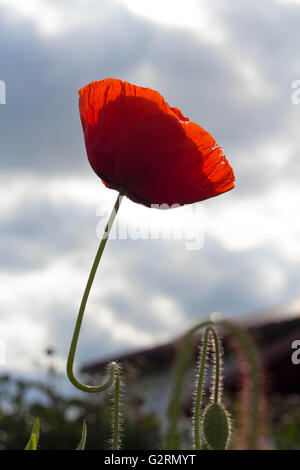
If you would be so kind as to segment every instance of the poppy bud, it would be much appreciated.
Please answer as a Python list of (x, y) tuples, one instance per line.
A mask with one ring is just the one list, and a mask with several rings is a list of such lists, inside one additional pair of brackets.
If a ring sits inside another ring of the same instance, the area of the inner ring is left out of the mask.
[(204, 413), (203, 418), (203, 430), (205, 439), (210, 448), (214, 450), (225, 450), (228, 442), (230, 431), (230, 420), (227, 412), (223, 406), (218, 403), (213, 403), (207, 407)]

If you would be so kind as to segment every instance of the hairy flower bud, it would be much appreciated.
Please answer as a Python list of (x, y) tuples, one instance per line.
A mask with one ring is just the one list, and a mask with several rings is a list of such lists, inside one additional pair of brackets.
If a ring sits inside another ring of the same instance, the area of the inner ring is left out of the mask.
[(214, 450), (225, 450), (229, 439), (230, 429), (230, 420), (228, 414), (223, 406), (217, 403), (213, 403), (207, 407), (204, 413), (203, 418), (203, 430), (205, 439), (210, 448)]

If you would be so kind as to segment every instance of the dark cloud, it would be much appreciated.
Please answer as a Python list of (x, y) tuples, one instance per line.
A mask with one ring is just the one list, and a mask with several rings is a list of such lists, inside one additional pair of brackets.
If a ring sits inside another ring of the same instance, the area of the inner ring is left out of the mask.
[(45, 266), (52, 260), (62, 255), (67, 255), (77, 250), (87, 250), (97, 244), (95, 229), (97, 219), (92, 209), (69, 203), (59, 204), (53, 204), (47, 199), (34, 201), (26, 200), (16, 209), (1, 220), (1, 226), (0, 230), (2, 243), (0, 249), (0, 268), (11, 271), (27, 270), (41, 268)]
[[(84, 22), (75, 28), (53, 36), (43, 36), (31, 22), (18, 19), (8, 21), (4, 11), (0, 20), (0, 46), (2, 78), (7, 82), (7, 105), (1, 107), (1, 142), (3, 158), (0, 163), (4, 169), (50, 173), (90, 171), (87, 164), (77, 106), (77, 90), (87, 82), (107, 76), (115, 76), (134, 81), (135, 71), (144, 66), (149, 67), (160, 90), (172, 104), (181, 107), (184, 112), (214, 134), (233, 163), (241, 183), (240, 187), (246, 190), (249, 171), (248, 161), (244, 164), (239, 152), (246, 151), (255, 164), (255, 149), (260, 142), (284, 132), (290, 101), (290, 82), (297, 77), (297, 43), (293, 26), (300, 23), (300, 8), (267, 1), (268, 5), (256, 2), (247, 8), (237, 2), (218, 2), (223, 17), (218, 19), (223, 23), (228, 37), (224, 44), (206, 44), (193, 34), (179, 29), (159, 26), (135, 16), (120, 6), (111, 9), (111, 2), (102, 2), (101, 7), (105, 20), (99, 24)], [(241, 75), (241, 68), (250, 61), (254, 64), (263, 81), (257, 97), (252, 95)], [(275, 87), (275, 96), (268, 94), (268, 87)]]
[[(155, 295), (164, 293), (177, 301), (187, 317), (196, 319), (213, 311), (219, 311), (226, 315), (236, 315), (253, 311), (267, 304), (274, 305), (284, 299), (285, 301), (298, 295), (299, 289), (293, 279), (298, 271), (297, 267), (290, 269), (289, 264), (282, 255), (277, 252), (275, 247), (264, 245), (246, 250), (233, 252), (225, 250), (223, 246), (211, 236), (207, 236), (202, 250), (196, 251), (185, 251), (183, 242), (167, 241), (126, 241), (126, 245), (132, 245), (132, 251), (135, 262), (130, 265), (126, 264), (126, 278), (136, 286), (137, 292), (147, 295)], [(272, 269), (283, 274), (283, 280), (276, 290), (272, 286), (272, 280), (268, 279), (267, 272), (271, 273)], [(113, 301), (111, 305), (120, 307), (120, 303)], [(123, 244), (122, 249), (126, 249)]]
[[(86, 157), (77, 104), (77, 90), (86, 83), (109, 76), (117, 77), (159, 89), (171, 105), (180, 107), (185, 114), (211, 132), (223, 147), (234, 167), (237, 178), (237, 189), (219, 203), (225, 206), (241, 199), (253, 201), (278, 185), (291, 181), (296, 185), (299, 172), (298, 143), (298, 119), (296, 108), (290, 101), (291, 82), (298, 78), (298, 27), (300, 19), (300, 6), (271, 1), (215, 2), (212, 11), (225, 30), (225, 42), (209, 44), (191, 31), (163, 26), (135, 16), (117, 3), (106, 0), (95, 4), (76, 29), (70, 28), (54, 35), (43, 35), (34, 22), (15, 15), (8, 15), (8, 9), (0, 8), (0, 78), (7, 84), (7, 104), (0, 107), (1, 170), (5, 175), (21, 180), (26, 173), (34, 174), (42, 182), (50, 176), (92, 176)], [(116, 322), (128, 322), (140, 331), (158, 338), (163, 328), (171, 334), (178, 328), (171, 324), (163, 327), (159, 317), (154, 315), (151, 299), (165, 296), (172, 299), (187, 321), (195, 320), (212, 311), (219, 311), (228, 315), (237, 315), (280, 303), (298, 295), (299, 268), (278, 252), (275, 245), (267, 244), (233, 252), (208, 234), (202, 251), (185, 251), (183, 241), (118, 240), (110, 242), (93, 290), (94, 301), (99, 303), (99, 317), (102, 309), (109, 308)], [(23, 276), (68, 257), (70, 266), (79, 267), (87, 273), (98, 243), (95, 234), (96, 218), (94, 208), (81, 206), (75, 200), (55, 205), (51, 199), (37, 194), (33, 185), (15, 207), (1, 216), (1, 275), (15, 273)], [(65, 357), (78, 306), (77, 299), (61, 300), (54, 298), (42, 311), (49, 338), (53, 338), (53, 346)], [(117, 341), (104, 329), (96, 329), (88, 318), (80, 349), (80, 357), (85, 360), (126, 348), (131, 340), (124, 338)], [(280, 165), (263, 155), (260, 146), (266, 144), (277, 146), (275, 142), (290, 143), (287, 159)], [(102, 291), (102, 279), (114, 285), (118, 275), (128, 286), (128, 290)], [(68, 292), (69, 285), (61, 286), (58, 279), (57, 288)], [(271, 276), (279, 272), (278, 284)], [(250, 65), (250, 77), (244, 77)], [(251, 65), (255, 72), (251, 78)]]
[[(77, 30), (63, 33), (56, 36), (43, 36), (31, 23), (18, 20), (8, 22), (5, 14), (0, 15), (0, 49), (2, 78), (7, 83), (7, 105), (1, 107), (1, 141), (2, 153), (1, 166), (14, 172), (31, 170), (35, 172), (51, 173), (89, 171), (86, 159), (78, 110), (77, 90), (87, 82), (109, 76), (119, 76), (125, 78), (129, 71), (138, 65), (143, 55), (143, 49), (147, 42), (147, 29), (142, 21), (137, 20), (125, 10), (120, 8), (118, 12), (109, 17), (106, 23), (90, 28), (88, 23), (81, 25)], [(110, 2), (102, 2), (104, 12)]]

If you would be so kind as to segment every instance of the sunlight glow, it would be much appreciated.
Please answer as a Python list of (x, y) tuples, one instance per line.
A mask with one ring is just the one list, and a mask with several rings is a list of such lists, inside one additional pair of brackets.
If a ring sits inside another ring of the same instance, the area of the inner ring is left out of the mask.
[(196, 0), (187, 0), (184, 2), (180, 0), (129, 0), (118, 0), (127, 6), (133, 13), (162, 24), (190, 29), (200, 35), (202, 39), (209, 42), (218, 43), (222, 41), (224, 33), (220, 25), (216, 20), (211, 13), (212, 8), (207, 8), (204, 1), (200, 2)]
[(61, 14), (60, 16), (60, 11), (55, 4), (51, 4), (47, 1), (35, 0), (28, 0), (24, 1), (20, 0), (0, 0), (0, 6), (3, 5), (18, 14), (33, 20), (36, 22), (39, 28), (43, 33), (47, 34), (51, 34), (55, 33), (59, 31), (63, 28), (63, 24)]
[[(220, 43), (224, 38), (224, 31), (222, 26), (213, 13), (211, 5), (207, 7), (206, 2), (200, 2), (196, 0), (188, 0), (184, 2), (177, 0), (131, 0), (115, 0), (114, 2), (102, 4), (102, 2), (97, 3), (90, 0), (77, 0), (72, 3), (72, 16), (69, 15), (68, 5), (64, 2), (54, 3), (47, 0), (0, 0), (0, 5), (7, 7), (9, 12), (16, 13), (34, 21), (41, 33), (48, 35), (53, 35), (78, 26), (84, 23), (88, 18), (89, 23), (97, 21), (97, 24), (101, 24), (108, 12), (116, 10), (118, 6), (124, 6), (134, 14), (164, 25), (184, 28), (191, 31), (200, 36), (202, 40), (213, 43)], [(93, 18), (86, 16), (89, 7), (93, 8), (94, 12)]]
[(290, 261), (298, 262), (300, 258), (300, 220), (296, 215), (298, 212), (298, 203), (300, 196), (299, 188), (291, 185), (283, 184), (279, 187), (273, 189), (264, 195), (263, 200), (254, 198), (248, 199), (242, 199), (225, 207), (221, 206), (211, 213), (207, 211), (208, 215), (206, 219), (206, 231), (218, 239), (227, 250), (234, 251), (243, 251), (252, 249), (256, 247), (261, 247), (266, 246), (279, 252), (282, 256)]

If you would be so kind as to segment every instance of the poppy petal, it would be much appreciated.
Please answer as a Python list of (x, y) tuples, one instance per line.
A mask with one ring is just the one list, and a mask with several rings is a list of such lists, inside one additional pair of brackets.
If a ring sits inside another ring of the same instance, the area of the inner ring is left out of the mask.
[(96, 173), (108, 187), (118, 190), (123, 187), (127, 196), (134, 201), (146, 205), (177, 204), (181, 205), (200, 201), (228, 191), (234, 187), (234, 174), (221, 149), (210, 134), (198, 125), (188, 120), (177, 108), (171, 107), (157, 91), (141, 87), (115, 79), (105, 79), (85, 86), (79, 92), (80, 97), (79, 105), (87, 152), (90, 163)]

